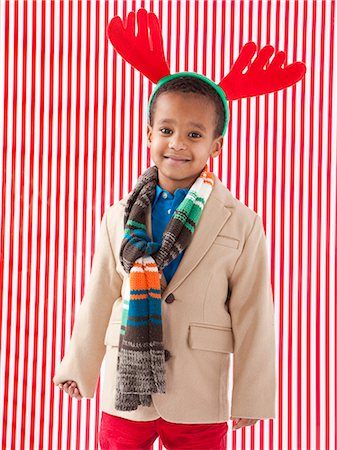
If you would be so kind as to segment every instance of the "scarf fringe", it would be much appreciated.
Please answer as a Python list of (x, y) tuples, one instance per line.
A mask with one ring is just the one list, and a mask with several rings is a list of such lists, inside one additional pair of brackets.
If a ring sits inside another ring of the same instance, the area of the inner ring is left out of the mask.
[[(157, 350), (153, 349), (147, 350), (127, 350), (123, 347), (118, 356), (116, 399), (115, 408), (124, 411), (137, 409), (138, 405), (151, 406), (151, 393), (165, 393), (165, 357), (164, 350)], [(123, 341), (123, 346), (131, 346), (133, 343)], [(150, 346), (154, 343), (150, 342)], [(158, 347), (158, 342), (155, 346)]]

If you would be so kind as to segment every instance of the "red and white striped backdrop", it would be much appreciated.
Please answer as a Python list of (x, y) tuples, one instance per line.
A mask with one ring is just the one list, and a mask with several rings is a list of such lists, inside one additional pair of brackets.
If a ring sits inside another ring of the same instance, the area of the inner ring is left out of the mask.
[[(278, 377), (277, 419), (260, 421), (254, 426), (235, 431), (230, 428), (226, 440), (228, 449), (336, 449), (336, 359), (337, 343), (336, 320), (336, 168), (337, 122), (335, 1), (238, 1), (214, 1), (8, 2), (0, 2), (0, 96), (1, 178), (0, 239), (1, 347), (0, 436), (2, 449), (97, 449), (98, 441), (100, 382), (95, 399), (72, 400), (53, 386), (52, 377), (67, 344), (90, 270), (97, 232), (104, 209), (131, 190), (138, 176), (152, 163), (146, 145), (147, 104), (153, 85), (116, 54), (105, 36), (105, 27), (111, 18), (142, 7), (156, 12), (162, 24), (164, 45), (171, 72), (190, 70), (205, 74), (217, 82), (227, 73), (243, 45), (253, 39), (259, 47), (270, 43), (278, 50), (285, 50), (288, 64), (298, 59), (308, 65), (305, 79), (294, 86), (274, 94), (231, 102), (231, 118), (222, 154), (210, 162), (210, 167), (237, 197), (262, 216), (267, 234), (277, 327)], [(163, 448), (158, 439), (153, 448)]]

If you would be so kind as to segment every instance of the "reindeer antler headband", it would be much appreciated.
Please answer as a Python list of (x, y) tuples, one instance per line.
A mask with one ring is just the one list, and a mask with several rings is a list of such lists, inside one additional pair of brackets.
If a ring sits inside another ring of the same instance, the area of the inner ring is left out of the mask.
[[(264, 46), (258, 53), (255, 60), (251, 62), (256, 50), (256, 45), (253, 41), (245, 44), (227, 76), (222, 79), (218, 85), (206, 76), (193, 72), (179, 72), (171, 74), (164, 55), (162, 35), (158, 18), (153, 12), (149, 12), (142, 8), (137, 11), (137, 17), (138, 33), (136, 37), (135, 28), (135, 12), (131, 11), (128, 16), (124, 27), (120, 16), (114, 16), (107, 28), (107, 35), (112, 44), (122, 57), (145, 76), (157, 85), (151, 95), (148, 110), (149, 112), (154, 95), (159, 87), (173, 78), (187, 76), (193, 76), (201, 79), (211, 85), (216, 91), (224, 104), (225, 114), (225, 122), (222, 135), (224, 135), (228, 126), (229, 116), (228, 100), (251, 97), (269, 93), (289, 87), (303, 78), (307, 68), (303, 62), (295, 62), (285, 67), (281, 67), (285, 60), (285, 52), (281, 51), (277, 52), (271, 62), (266, 66), (274, 51), (271, 45)], [(248, 66), (246, 73), (241, 72)]]

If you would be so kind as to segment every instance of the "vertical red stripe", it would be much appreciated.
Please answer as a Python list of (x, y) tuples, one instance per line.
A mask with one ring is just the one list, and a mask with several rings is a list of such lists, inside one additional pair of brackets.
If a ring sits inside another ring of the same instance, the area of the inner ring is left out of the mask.
[(185, 55), (185, 66), (183, 70), (185, 71), (189, 71), (189, 36), (190, 38), (189, 31), (190, 11), (190, 0), (186, 0), (186, 8), (185, 27), (185, 51), (184, 49)]
[[(216, 76), (215, 72), (216, 68), (216, 62), (217, 64), (219, 60), (218, 58), (219, 56), (217, 52), (216, 41), (217, 35), (217, 31), (216, 27), (217, 23), (217, 6), (216, 2), (212, 2), (212, 45), (211, 47), (212, 51), (211, 55), (212, 57), (211, 62), (212, 60), (211, 69), (211, 79), (217, 83), (221, 80), (216, 80)], [(213, 171), (212, 169), (209, 170)]]
[[(282, 185), (281, 194), (281, 203), (285, 205), (286, 199), (286, 195), (285, 191), (286, 187), (286, 172), (287, 168), (286, 163), (287, 146), (286, 148), (287, 132), (286, 122), (287, 120), (287, 91), (283, 90), (282, 95), (283, 99), (282, 118), (282, 168), (281, 187)], [(292, 367), (293, 363), (292, 354), (292, 342), (293, 338), (292, 329), (293, 324), (292, 311), (292, 302), (288, 302), (288, 316), (287, 321), (289, 324), (289, 329), (287, 338), (288, 344), (288, 365), (287, 388), (288, 405), (292, 404)], [(289, 45), (288, 47), (289, 17), (289, 3), (288, 1), (283, 4), (285, 10), (283, 19), (285, 24), (284, 35), (284, 50), (288, 55)], [(286, 298), (291, 299), (293, 286), (292, 279), (292, 266), (293, 244), (292, 238), (290, 242), (289, 260), (287, 277), (289, 277), (289, 284)], [(292, 446), (292, 427), (291, 416), (288, 409), (287, 414), (288, 430), (289, 428), (287, 446)], [(285, 226), (286, 228), (284, 209), (282, 212), (282, 232), (285, 233)], [(290, 203), (290, 211), (293, 210), (294, 205)], [(292, 228), (292, 216), (290, 222), (290, 228)]]
[[(319, 88), (319, 92), (318, 147), (318, 156), (317, 173), (315, 177), (318, 181), (317, 190), (317, 236), (316, 243), (317, 265), (316, 291), (315, 296), (317, 300), (316, 305), (316, 343), (317, 347), (316, 354), (316, 409), (317, 419), (316, 446), (320, 447), (321, 433), (321, 372), (320, 374), (321, 366), (320, 358), (321, 354), (321, 339), (320, 335), (321, 331), (321, 293), (327, 294), (321, 285), (321, 269), (320, 260), (322, 240), (322, 163), (323, 125), (323, 103), (324, 72), (320, 71)], [(323, 33), (320, 40), (320, 67), (325, 67), (324, 48), (325, 50), (325, 33)], [(326, 2), (322, 2), (321, 6), (322, 8), (320, 29), (326, 30), (325, 29)]]
[(203, 35), (202, 43), (203, 41), (202, 50), (203, 48), (202, 57), (202, 73), (203, 75), (207, 75), (206, 70), (207, 56), (207, 43), (208, 25), (207, 27), (208, 17), (207, 2), (204, 2), (203, 7), (204, 5), (203, 12), (203, 24), (202, 37)]
[[(302, 288), (302, 284), (300, 283), (298, 295), (298, 303), (299, 307), (298, 316), (298, 343), (297, 345), (299, 354), (298, 363), (298, 381), (301, 381), (302, 367), (301, 357), (302, 349), (302, 329), (302, 302), (301, 300), (303, 295)], [(306, 53), (307, 54), (306, 46), (307, 38), (307, 3), (304, 3), (303, 8), (303, 28), (302, 39), (303, 45), (301, 59), (307, 63)], [(298, 445), (302, 448), (302, 430), (300, 417), (302, 417), (302, 388), (299, 388), (298, 411), (298, 423), (299, 427), (298, 432)], [(301, 111), (300, 130), (301, 128), (300, 138), (300, 149), (304, 149), (305, 129), (305, 119), (304, 110), (302, 107)], [(303, 262), (303, 240), (299, 239), (298, 257), (299, 261), (298, 266), (298, 272), (301, 281)], [(304, 156), (302, 151), (300, 154), (300, 164), (299, 162), (300, 172), (299, 185), (301, 188), (304, 184)], [(301, 104), (304, 104), (306, 81), (306, 77), (303, 78), (301, 89)], [(304, 227), (304, 223), (302, 214), (299, 215), (298, 235), (302, 235)], [(303, 189), (300, 189), (299, 196), (299, 211), (303, 211)], [(302, 386), (302, 382), (297, 385)]]
[(194, 12), (195, 16), (194, 17), (194, 41), (195, 45), (194, 45), (193, 66), (193, 71), (198, 72), (198, 45), (199, 19), (199, 0), (195, 0), (194, 7)]
[[(32, 77), (31, 94), (30, 127), (29, 154), (30, 158), (29, 173), (29, 189), (28, 210), (29, 208), (28, 218), (27, 267), (32, 267), (32, 232), (33, 210), (34, 169), (33, 169), (35, 138), (34, 134), (35, 126), (35, 89), (36, 85), (35, 81), (36, 71), (36, 4), (33, 4), (32, 15), (33, 20), (32, 27), (32, 43), (31, 47), (32, 51), (32, 66), (31, 79)], [(26, 381), (23, 384), (21, 411), (20, 411), (22, 422), (20, 437), (20, 447), (23, 448), (25, 439), (27, 422), (29, 423), (31, 417), (29, 411), (27, 413), (27, 399), (28, 391)], [(28, 339), (24, 338), (24, 363), (23, 380), (27, 380), (28, 376), (28, 358), (30, 357), (29, 352)], [(25, 324), (22, 326), (25, 337), (30, 335), (30, 312), (29, 308), (26, 308)], [(30, 270), (27, 270), (26, 281), (27, 286), (31, 285), (32, 275)], [(26, 304), (30, 305), (30, 294), (27, 292)], [(27, 26), (27, 19), (26, 17), (27, 9), (25, 9), (25, 30)]]
[[(312, 29), (311, 34), (312, 38), (311, 43), (311, 68), (309, 64), (308, 71), (310, 74), (310, 108), (309, 143), (309, 187), (308, 198), (311, 199), (313, 194), (313, 185), (312, 181), (313, 171), (313, 158), (314, 150), (313, 146), (314, 134), (314, 129), (315, 125), (314, 120), (314, 98), (315, 74), (316, 46), (316, 12), (317, 6), (315, 1), (312, 6), (313, 10), (312, 25)], [(310, 432), (310, 422), (312, 414), (312, 396), (310, 395), (311, 391), (311, 360), (312, 350), (315, 351), (315, 348), (311, 350), (310, 341), (311, 343), (311, 328), (309, 325), (307, 328), (307, 372), (307, 400), (308, 404), (307, 411), (307, 446), (311, 448), (311, 440), (312, 436)], [(307, 268), (309, 274), (312, 270), (312, 245), (311, 241), (312, 237), (312, 204), (308, 203), (308, 240), (307, 244), (308, 250)], [(312, 296), (310, 281), (308, 279), (307, 300), (307, 304), (308, 324), (311, 324), (311, 315), (312, 311), (310, 307)]]
[[(230, 168), (228, 171), (229, 181), (227, 185), (228, 189), (232, 190), (232, 141), (232, 132), (233, 114), (231, 114), (231, 118), (227, 132), (228, 138), (228, 164)], [(235, 3), (231, 0), (230, 7), (230, 31), (229, 35), (232, 36), (235, 31), (234, 17), (235, 7)], [(234, 60), (234, 39), (231, 39), (230, 41), (229, 50), (227, 47), (224, 51), (229, 52), (230, 67), (232, 67)], [(236, 125), (236, 130), (240, 130), (240, 124), (239, 119)], [(236, 439), (236, 432), (234, 432), (233, 441), (235, 445)], [(234, 196), (238, 197), (238, 193), (236, 188), (236, 192), (232, 191)], [(242, 102), (238, 99), (238, 103)], [(239, 161), (236, 163), (239, 164)], [(239, 148), (239, 141), (238, 146)]]
[[(58, 112), (57, 135), (57, 141), (56, 145), (57, 153), (56, 178), (57, 194), (55, 203), (56, 215), (56, 221), (60, 214), (60, 186), (61, 166), (60, 162), (61, 158), (61, 128), (60, 126), (62, 118), (62, 92), (63, 42), (61, 39), (60, 44), (60, 50), (59, 55), (60, 69), (58, 72), (59, 79), (58, 88)], [(56, 222), (56, 232), (54, 244), (55, 245), (54, 260), (54, 269), (53, 303), (55, 306), (57, 297), (58, 262), (58, 257), (60, 249), (59, 244), (59, 224)], [(52, 128), (53, 94), (53, 77), (50, 81), (49, 99), (51, 113), (48, 120), (50, 120), (48, 130), (49, 136), (48, 138), (50, 153), (53, 153), (53, 132)], [(51, 48), (49, 65), (51, 70), (51, 74), (53, 73), (54, 61), (54, 41), (55, 19), (55, 10), (54, 5), (51, 9), (51, 19), (52, 23), (50, 28), (51, 32)], [(43, 385), (41, 391), (41, 404), (43, 405), (40, 431), (39, 438), (39, 447), (43, 448), (45, 445), (43, 441), (44, 437), (43, 429), (45, 429), (43, 412), (44, 412), (46, 404), (44, 397), (45, 389), (45, 385)], [(43, 355), (45, 361), (47, 348), (45, 344), (47, 340), (48, 318), (46, 313), (44, 316), (43, 340), (44, 344)], [(63, 30), (63, 11), (61, 8), (60, 15), (60, 38), (62, 39)], [(48, 253), (51, 239), (52, 238), (48, 229), (47, 236), (49, 232), (48, 247)], [(48, 299), (48, 283), (46, 283), (45, 289), (46, 295)], [(53, 399), (53, 393), (54, 389), (50, 386), (51, 399)], [(52, 166), (48, 172), (52, 178)], [(50, 195), (52, 198), (52, 192), (50, 188)], [(46, 276), (45, 279), (48, 280), (50, 276)], [(50, 256), (54, 253), (50, 251)], [(49, 207), (48, 214), (51, 212)], [(54, 310), (54, 318), (55, 316), (55, 308)]]
[[(11, 356), (10, 349), (11, 349), (10, 342), (13, 304), (12, 293), (12, 278), (9, 276), (8, 285), (8, 308), (7, 325), (5, 343), (5, 379), (8, 379), (9, 375), (9, 368)], [(12, 69), (13, 85), (13, 109), (12, 150), (9, 154), (10, 156), (11, 152), (15, 161), (15, 152), (16, 148), (15, 144), (16, 128), (16, 106), (17, 72), (17, 39), (14, 45), (14, 65)], [(11, 265), (13, 261), (13, 216), (14, 212), (13, 208), (14, 202), (14, 193), (13, 178), (15, 181), (15, 167), (13, 167), (12, 172), (11, 184), (10, 211), (10, 235), (11, 239), (9, 251), (9, 261)], [(2, 440), (3, 448), (6, 448), (7, 442), (6, 432), (8, 424), (8, 403), (9, 399), (8, 388), (8, 383), (6, 383), (4, 387), (4, 401), (3, 424), (3, 429), (6, 431), (3, 433)], [(6, 37), (9, 35), (9, 6), (6, 2)], [(18, 5), (15, 5), (14, 32), (14, 38), (17, 37), (17, 19)], [(9, 65), (8, 51), (9, 47), (9, 38), (6, 42), (6, 52), (5, 56), (6, 64)], [(5, 81), (7, 87), (8, 85), (8, 73), (9, 69), (7, 65), (5, 72)], [(8, 111), (8, 96), (5, 94), (5, 111)], [(8, 116), (5, 114), (6, 126), (8, 126)], [(7, 155), (5, 151), (4, 161), (7, 161)], [(11, 266), (9, 274), (13, 273)], [(6, 136), (6, 143), (7, 141), (7, 134)]]
[[(236, 189), (234, 192), (231, 187), (232, 183), (232, 154), (233, 150), (232, 141), (232, 131), (233, 125), (236, 129), (238, 134), (238, 138), (236, 143), (237, 147), (237, 155), (240, 156), (240, 130), (241, 126), (240, 119), (240, 107), (241, 101), (239, 98), (238, 103), (238, 116), (236, 125), (234, 122), (234, 114), (231, 114), (231, 118), (230, 125), (227, 132), (228, 136), (228, 163), (230, 166), (229, 172), (230, 176), (229, 180), (228, 187), (233, 193), (234, 196), (238, 198), (239, 196), (238, 187), (239, 183), (236, 184)], [(234, 35), (236, 28), (235, 19), (235, 2), (231, 0), (230, 7), (230, 36)], [(234, 60), (234, 39), (231, 39), (230, 43), (229, 50), (225, 50), (229, 51), (230, 59), (230, 67), (232, 67)], [(232, 434), (232, 446), (233, 450), (237, 449), (237, 430), (233, 429)], [(236, 175), (236, 179), (239, 179), (238, 168), (240, 163), (240, 159), (238, 157), (237, 162)], [(242, 444), (244, 447), (244, 439)]]
[[(219, 177), (224, 183), (223, 170), (222, 171), (223, 163), (223, 152), (226, 151), (228, 156), (227, 173), (227, 179), (230, 179), (230, 166), (231, 168), (230, 159), (230, 153), (227, 149), (229, 144), (229, 137), (228, 139), (229, 130), (231, 127), (231, 102), (228, 101), (228, 106), (230, 117), (228, 124), (227, 132), (224, 138), (224, 145), (222, 150), (219, 156)], [(220, 76), (219, 83), (225, 75), (224, 70), (224, 64), (225, 42), (225, 33), (226, 11), (226, 4), (223, 1), (221, 11), (221, 36), (222, 36), (220, 48)], [(228, 186), (228, 182), (226, 185)]]
[[(16, 288), (18, 293), (16, 303), (17, 312), (22, 309), (22, 295), (21, 288), (22, 284), (23, 242), (23, 224), (24, 202), (24, 175), (25, 159), (26, 155), (25, 150), (25, 142), (24, 138), (26, 129), (26, 99), (27, 67), (27, 43), (26, 36), (24, 33), (22, 42), (23, 50), (22, 78), (21, 82), (22, 86), (22, 104), (18, 112), (21, 110), (21, 127), (22, 135), (20, 154), (20, 165), (21, 169), (20, 174), (20, 183), (19, 190), (20, 194), (19, 209), (19, 225), (18, 248), (18, 266), (19, 274)], [(16, 314), (14, 327), (15, 331), (14, 364), (14, 380), (18, 379), (19, 368), (20, 340), (22, 333), (21, 315)], [(11, 447), (15, 449), (16, 445), (17, 415), (18, 409), (18, 383), (14, 383), (13, 390), (12, 428), (13, 432), (11, 438)], [(24, 5), (23, 22), (24, 29), (27, 29), (27, 5)], [(18, 61), (16, 61), (16, 78), (18, 74), (17, 69)], [(20, 75), (16, 80), (18, 84), (20, 80)], [(16, 47), (17, 51), (19, 42), (16, 42)], [(15, 114), (17, 105), (15, 103)], [(16, 32), (20, 32), (17, 27)], [(15, 12), (18, 13), (18, 7)], [(43, 410), (42, 415), (43, 418)]]
[[(211, 63), (211, 79), (217, 83), (221, 82), (219, 81), (221, 80), (216, 80), (215, 71), (215, 64), (217, 60), (218, 62), (218, 54), (216, 50), (216, 23), (217, 13), (216, 15), (217, 10), (216, 6), (217, 6), (215, 2), (213, 2), (212, 7), (213, 5), (212, 12), (212, 35), (211, 56), (212, 54)], [(209, 165), (209, 169), (210, 171), (214, 171), (214, 167), (213, 166), (214, 162), (214, 158), (210, 155), (209, 161), (210, 161)], [(207, 54), (207, 50), (206, 49), (205, 61), (208, 56)], [(207, 38), (207, 33), (206, 36)]]
[(171, 38), (172, 32), (171, 20), (172, 14), (171, 15), (172, 10), (171, 6), (171, 2), (167, 2), (167, 21), (168, 19), (167, 28), (167, 53), (166, 58), (168, 66), (172, 74), (172, 68), (173, 66), (171, 62), (171, 46), (172, 42)]
[[(330, 218), (332, 214), (331, 207), (331, 196), (334, 194), (331, 192), (332, 180), (331, 168), (332, 150), (332, 132), (333, 128), (332, 115), (333, 81), (333, 77), (335, 73), (334, 60), (334, 46), (329, 45), (329, 67), (328, 102), (327, 145), (327, 172), (326, 176), (327, 182), (327, 207), (325, 219), (326, 225), (326, 234), (327, 236), (325, 262), (326, 260), (326, 275), (325, 284), (327, 287), (325, 302), (326, 332), (325, 337), (326, 359), (325, 397), (326, 401), (326, 406), (325, 410), (326, 414), (325, 427), (325, 448), (336, 448), (337, 443), (336, 434), (332, 434), (334, 430), (330, 430), (330, 403), (336, 407), (336, 388), (334, 401), (331, 400), (330, 385), (330, 306), (337, 305), (336, 284), (335, 285), (335, 295), (330, 297), (329, 287), (333, 280), (330, 280), (330, 260), (332, 260), (330, 253), (330, 239), (331, 227)], [(335, 1), (332, 1), (330, 7), (330, 31), (327, 36), (335, 36)], [(330, 436), (335, 437), (331, 446), (330, 442)], [(334, 349), (336, 350), (337, 346), (335, 341)], [(336, 375), (336, 366), (334, 372)], [(334, 171), (336, 176), (337, 170)], [(336, 327), (335, 329), (335, 337), (336, 335)], [(334, 414), (332, 417), (336, 417)]]
[(175, 55), (176, 61), (176, 72), (182, 71), (180, 69), (180, 50), (181, 44), (180, 40), (181, 32), (180, 28), (181, 14), (181, 2), (178, 0), (176, 6), (176, 35), (175, 39), (176, 45), (176, 57)]
[[(272, 215), (274, 219), (273, 223), (276, 224), (276, 217), (275, 204), (277, 196), (277, 185), (276, 181), (277, 175), (277, 154), (281, 151), (281, 196), (280, 200), (281, 204), (284, 204), (284, 188), (282, 183), (284, 182), (284, 167), (285, 161), (284, 142), (281, 140), (281, 148), (279, 148), (277, 138), (279, 124), (278, 109), (278, 105), (279, 93), (274, 93), (273, 115), (273, 130), (272, 134), (273, 142), (273, 161), (272, 165), (273, 169), (273, 196), (272, 194), (273, 202), (273, 208)], [(280, 279), (284, 280), (284, 210), (282, 210), (280, 216)], [(283, 324), (284, 320), (283, 318), (284, 308), (283, 304), (284, 300), (283, 290), (284, 286), (282, 282), (280, 285), (280, 298), (282, 315), (281, 316), (281, 324), (280, 326), (282, 335), (281, 340), (282, 349), (279, 354), (284, 355), (283, 346)], [(275, 27), (275, 37), (270, 35), (270, 39), (274, 40), (274, 44), (275, 52), (279, 50), (279, 43), (280, 37), (279, 28)], [(280, 1), (278, 0), (276, 4), (276, 16), (275, 20), (277, 24), (282, 20), (280, 12)], [(280, 437), (281, 441), (279, 445), (283, 445), (282, 440), (283, 432), (280, 432)], [(283, 408), (282, 397), (280, 399), (281, 408), (283, 413)], [(265, 124), (266, 128), (268, 127), (268, 117)], [(280, 375), (283, 376), (283, 369), (280, 369)], [(274, 239), (275, 237), (275, 229), (274, 231)], [(282, 428), (282, 420), (280, 425)]]

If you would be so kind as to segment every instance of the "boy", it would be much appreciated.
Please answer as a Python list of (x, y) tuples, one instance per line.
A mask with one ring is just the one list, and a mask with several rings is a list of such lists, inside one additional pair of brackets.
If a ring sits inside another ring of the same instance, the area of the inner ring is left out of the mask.
[[(159, 434), (166, 448), (192, 448), (196, 449), (223, 448), (223, 438), (228, 428), (228, 375), (230, 364), (230, 353), (234, 353), (234, 377), (231, 419), (238, 419), (234, 429), (255, 424), (260, 418), (275, 418), (275, 389), (276, 383), (274, 321), (273, 306), (264, 231), (260, 217), (234, 197), (214, 174), (214, 185), (188, 247), (165, 267), (161, 275), (163, 328), (167, 384), (165, 393), (153, 393), (151, 406), (141, 406), (132, 411), (115, 410), (116, 369), (122, 312), (122, 301), (129, 279), (118, 258), (124, 233), (124, 210), (129, 194), (106, 211), (103, 218), (100, 236), (87, 289), (76, 319), (70, 344), (65, 357), (54, 378), (54, 382), (75, 398), (93, 397), (102, 359), (106, 356), (100, 440), (101, 448), (149, 448)], [(204, 169), (210, 156), (217, 157), (222, 150), (225, 113), (222, 102), (215, 90), (200, 78), (184, 76), (172, 79), (161, 86), (152, 100), (148, 128), (148, 144), (152, 158), (158, 170), (158, 180), (147, 216), (147, 227), (151, 241), (160, 242), (165, 228), (174, 212)]]

